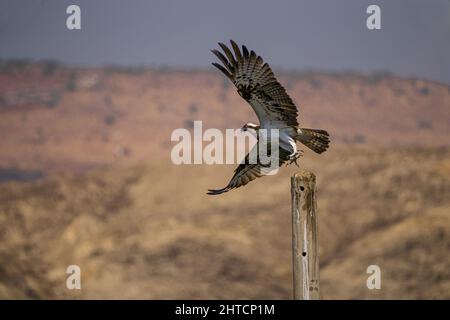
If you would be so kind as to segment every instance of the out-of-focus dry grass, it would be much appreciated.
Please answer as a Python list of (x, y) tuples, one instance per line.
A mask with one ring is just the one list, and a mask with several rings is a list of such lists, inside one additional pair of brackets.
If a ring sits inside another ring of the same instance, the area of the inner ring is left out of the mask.
[[(31, 183), (8, 183), (0, 185), (0, 298), (207, 298), (291, 298), (291, 241), (289, 176), (296, 170), (294, 166), (285, 168), (276, 176), (265, 177), (241, 189), (216, 197), (206, 196), (207, 188), (224, 186), (233, 170), (228, 166), (179, 166), (155, 162), (147, 165), (106, 169), (79, 176), (62, 175)], [(321, 282), (322, 297), (326, 299), (339, 298), (450, 298), (450, 151), (446, 149), (345, 147), (332, 149), (320, 157), (307, 151), (300, 165), (317, 173)], [(82, 291), (70, 291), (65, 288), (65, 268), (71, 264), (80, 265), (82, 272)], [(366, 267), (373, 264), (380, 265), (382, 273), (382, 290), (366, 289)]]

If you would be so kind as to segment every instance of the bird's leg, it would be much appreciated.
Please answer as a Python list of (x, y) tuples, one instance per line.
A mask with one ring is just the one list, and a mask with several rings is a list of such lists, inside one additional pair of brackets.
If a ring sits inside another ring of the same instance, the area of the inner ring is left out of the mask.
[(303, 157), (303, 153), (304, 151), (302, 150), (300, 150), (295, 152), (289, 156), (289, 163), (288, 163), (289, 165), (293, 163), (299, 167), (298, 162), (297, 164), (297, 159), (301, 157), (302, 155)]

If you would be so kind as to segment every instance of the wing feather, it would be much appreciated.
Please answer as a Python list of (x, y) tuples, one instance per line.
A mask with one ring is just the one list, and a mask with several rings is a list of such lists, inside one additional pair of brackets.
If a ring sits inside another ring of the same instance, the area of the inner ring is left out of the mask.
[(216, 55), (226, 68), (232, 73), (234, 72), (234, 68), (233, 67), (224, 55), (219, 51), (215, 49), (211, 50), (211, 52)]
[(225, 53), (228, 59), (231, 64), (231, 65), (236, 66), (237, 64), (237, 63), (233, 55), (230, 50), (225, 44), (221, 43), (219, 43), (219, 45)]
[(238, 64), (242, 62), (242, 56), (238, 46), (233, 40), (230, 40), (230, 42), (231, 44), (236, 57), (237, 62)]
[(212, 65), (213, 65), (221, 71), (231, 80), (232, 80), (232, 76), (227, 69), (226, 69), (221, 65), (217, 63), (212, 63)]
[(249, 52), (245, 45), (242, 45), (242, 49), (244, 58), (248, 58), (249, 56)]
[[(241, 187), (258, 178), (268, 174), (272, 170), (266, 165), (262, 164), (258, 161), (257, 163), (253, 164), (248, 163), (250, 153), (246, 155), (246, 156), (243, 162), (235, 169), (234, 174), (227, 186), (221, 189), (213, 190), (215, 189), (210, 189), (207, 194), (212, 195), (216, 195), (221, 194), (233, 189)], [(279, 147), (279, 166), (285, 164), (289, 159), (289, 152)], [(250, 152), (254, 152), (256, 149), (252, 149)], [(271, 150), (269, 145), (267, 150)], [(253, 147), (257, 149), (257, 146)]]

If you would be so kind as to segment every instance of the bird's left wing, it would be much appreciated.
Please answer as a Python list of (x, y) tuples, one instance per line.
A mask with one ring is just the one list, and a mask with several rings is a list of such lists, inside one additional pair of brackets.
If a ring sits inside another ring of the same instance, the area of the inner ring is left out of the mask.
[(218, 43), (224, 53), (214, 49), (212, 51), (223, 64), (211, 63), (221, 71), (233, 82), (242, 98), (248, 102), (256, 113), (262, 128), (266, 123), (276, 121), (287, 126), (298, 127), (297, 117), (298, 112), (294, 103), (287, 93), (284, 87), (276, 79), (269, 65), (263, 62), (263, 59), (253, 51), (249, 51), (243, 44), (241, 51), (235, 42), (232, 40), (230, 41), (233, 52), (223, 43)]
[[(243, 162), (235, 169), (234, 174), (227, 186), (221, 189), (214, 190), (210, 189), (207, 194), (212, 195), (216, 195), (224, 193), (228, 191), (245, 185), (259, 177), (270, 174), (275, 168), (269, 164), (262, 164), (259, 158), (257, 159), (256, 163), (249, 163), (250, 155), (253, 152), (257, 152), (258, 144), (253, 147), (253, 149), (246, 156)], [(289, 160), (289, 152), (284, 149), (279, 148), (279, 160), (278, 167), (285, 163)], [(270, 150), (270, 144), (266, 150)], [(269, 155), (270, 158), (270, 151)]]

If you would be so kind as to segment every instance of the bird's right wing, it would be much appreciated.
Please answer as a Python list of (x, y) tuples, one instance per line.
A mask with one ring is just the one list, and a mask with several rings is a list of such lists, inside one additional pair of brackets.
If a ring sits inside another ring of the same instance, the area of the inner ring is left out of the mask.
[(249, 51), (243, 44), (241, 52), (235, 41), (230, 41), (234, 54), (224, 43), (218, 43), (224, 53), (214, 49), (212, 51), (223, 64), (215, 63), (212, 64), (221, 71), (233, 82), (242, 98), (244, 98), (251, 106), (255, 112), (260, 122), (261, 126), (268, 122), (275, 121), (281, 125), (296, 127), (298, 126), (297, 117), (298, 113), (297, 108), (283, 86), (276, 79), (269, 65), (263, 62), (263, 59), (253, 51)]
[[(274, 167), (269, 164), (262, 164), (259, 158), (257, 159), (256, 163), (249, 163), (250, 155), (253, 152), (257, 152), (258, 145), (255, 145), (253, 149), (246, 156), (243, 162), (235, 169), (234, 174), (227, 186), (221, 189), (214, 190), (210, 189), (207, 194), (212, 195), (216, 195), (224, 193), (228, 191), (245, 185), (259, 177), (270, 174), (274, 169), (276, 169), (289, 160), (289, 152), (279, 147), (279, 160), (278, 167)], [(270, 157), (270, 144), (267, 149)]]

